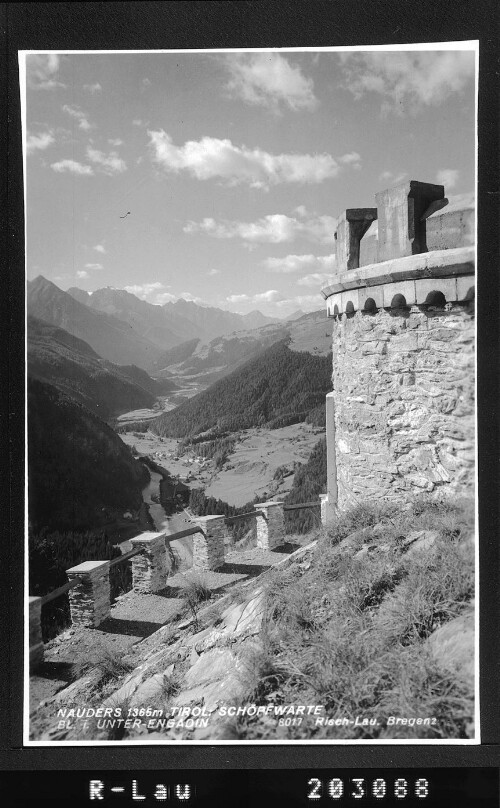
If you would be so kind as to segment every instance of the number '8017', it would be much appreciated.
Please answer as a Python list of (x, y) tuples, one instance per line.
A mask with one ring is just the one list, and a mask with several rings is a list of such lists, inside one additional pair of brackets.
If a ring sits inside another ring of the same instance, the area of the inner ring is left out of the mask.
[(324, 798), (335, 800), (340, 800), (344, 798), (348, 798), (360, 800), (369, 797), (382, 800), (388, 797), (393, 797), (399, 800), (403, 800), (408, 797), (415, 797), (424, 800), (429, 794), (429, 783), (427, 779), (420, 778), (413, 782), (403, 778), (399, 778), (394, 781), (388, 781), (380, 777), (370, 782), (364, 778), (355, 778), (345, 781), (339, 778), (334, 778), (324, 781), (313, 777), (308, 782), (309, 790), (307, 796), (309, 800), (314, 801)]

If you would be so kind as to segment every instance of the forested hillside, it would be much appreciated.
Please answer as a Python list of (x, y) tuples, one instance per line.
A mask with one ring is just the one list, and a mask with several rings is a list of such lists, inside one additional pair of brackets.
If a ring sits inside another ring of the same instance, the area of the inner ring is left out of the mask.
[(52, 384), (78, 401), (105, 420), (120, 412), (145, 407), (152, 407), (156, 400), (156, 396), (177, 388), (170, 380), (155, 381), (144, 371), (134, 366), (118, 366), (104, 360), (86, 343), (60, 328), (43, 322), (33, 317), (28, 317), (27, 327), (28, 369), (30, 376)]
[(141, 490), (147, 481), (147, 473), (143, 466), (131, 456), (130, 452), (115, 432), (96, 416), (69, 396), (50, 385), (35, 379), (28, 379), (28, 437), (29, 487), (28, 505), (30, 526), (33, 532), (48, 531), (85, 531), (102, 526), (127, 510), (140, 507), (142, 500)]
[(158, 373), (165, 370), (168, 366), (177, 364), (182, 362), (191, 356), (199, 343), (199, 338), (195, 338), (184, 342), (162, 353), (158, 359), (152, 364), (152, 372)]
[[(308, 461), (299, 467), (295, 473), (292, 488), (285, 500), (287, 504), (301, 503), (314, 501), (319, 499), (319, 494), (326, 493), (327, 471), (327, 459), (326, 438), (324, 437), (314, 446)], [(285, 512), (285, 525), (287, 533), (305, 533), (318, 526), (320, 511), (319, 507), (313, 510), (308, 509), (289, 511)]]
[(232, 431), (258, 426), (279, 427), (305, 420), (309, 413), (323, 403), (325, 394), (331, 387), (331, 356), (312, 356), (308, 353), (292, 352), (283, 341), (272, 346), (261, 354), (173, 411), (159, 416), (152, 425), (152, 430), (161, 436), (182, 437), (193, 435), (209, 430), (213, 432)]

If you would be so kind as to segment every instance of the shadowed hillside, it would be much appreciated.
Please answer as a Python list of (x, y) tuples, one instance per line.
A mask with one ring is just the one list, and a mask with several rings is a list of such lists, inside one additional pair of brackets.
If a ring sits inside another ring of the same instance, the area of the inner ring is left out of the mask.
[(45, 323), (33, 317), (28, 317), (28, 366), (30, 376), (48, 382), (74, 398), (104, 419), (108, 419), (117, 413), (144, 407), (152, 407), (158, 395), (169, 392), (176, 388), (173, 383), (167, 380), (158, 382), (150, 378), (146, 372), (134, 366), (117, 366), (100, 358), (92, 348), (82, 340), (76, 338), (63, 329)]
[(60, 530), (84, 531), (104, 525), (118, 515), (132, 508), (139, 508), (142, 501), (141, 489), (147, 483), (147, 473), (142, 465), (132, 458), (130, 452), (113, 430), (87, 409), (53, 386), (34, 379), (28, 379), (28, 402), (29, 520), (34, 533), (44, 529), (49, 531)]

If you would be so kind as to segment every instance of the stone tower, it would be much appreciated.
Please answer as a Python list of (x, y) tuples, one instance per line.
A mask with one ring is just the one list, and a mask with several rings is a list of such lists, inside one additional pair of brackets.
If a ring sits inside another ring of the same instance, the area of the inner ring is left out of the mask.
[(473, 488), (475, 452), (474, 357), (475, 213), (472, 198), (462, 197), (451, 205), (444, 195), (444, 187), (411, 180), (376, 195), (376, 208), (348, 209), (340, 216), (336, 236), (337, 253), (336, 272), (331, 284), (322, 291), (333, 326), (333, 391), (327, 395), (327, 429), (328, 479), (324, 510), (327, 522), (339, 510), (368, 499), (404, 500), (409, 494), (440, 491), (451, 494)]

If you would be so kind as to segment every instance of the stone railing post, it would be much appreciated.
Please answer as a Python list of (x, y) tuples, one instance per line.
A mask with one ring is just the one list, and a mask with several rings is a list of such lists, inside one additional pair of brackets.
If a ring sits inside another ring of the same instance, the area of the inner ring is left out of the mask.
[(140, 593), (149, 594), (157, 592), (165, 588), (170, 567), (168, 563), (164, 533), (144, 533), (130, 540), (134, 549), (140, 549), (144, 551), (131, 558), (132, 564), (133, 590)]
[(200, 571), (207, 571), (214, 570), (224, 565), (224, 540), (227, 530), (224, 516), (215, 515), (211, 516), (197, 517), (195, 520), (196, 524), (200, 527), (203, 533), (199, 532), (193, 535), (193, 569)]
[(257, 537), (257, 546), (261, 548), (270, 550), (283, 544), (285, 540), (284, 511), (284, 503), (276, 501), (270, 501), (263, 503), (258, 503), (254, 505), (254, 509), (263, 511), (264, 515), (256, 515)]
[(77, 577), (82, 578), (82, 583), (69, 591), (71, 618), (73, 624), (88, 627), (98, 627), (110, 614), (110, 590), (109, 573), (110, 565), (109, 561), (87, 561), (65, 571), (70, 581)]
[(43, 662), (44, 652), (44, 647), (41, 628), (41, 597), (29, 596), (29, 662), (30, 670), (33, 671)]

